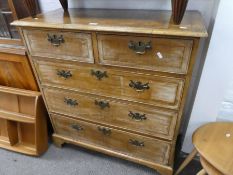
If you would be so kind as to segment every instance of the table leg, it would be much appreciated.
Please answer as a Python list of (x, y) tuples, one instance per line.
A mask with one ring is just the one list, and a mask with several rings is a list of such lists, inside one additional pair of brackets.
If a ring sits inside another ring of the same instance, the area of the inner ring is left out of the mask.
[(197, 175), (206, 175), (207, 174), (205, 170), (203, 169), (196, 174)]
[(191, 152), (180, 166), (176, 172), (175, 175), (178, 175), (191, 161), (197, 154), (198, 153), (196, 149), (194, 148), (192, 152)]

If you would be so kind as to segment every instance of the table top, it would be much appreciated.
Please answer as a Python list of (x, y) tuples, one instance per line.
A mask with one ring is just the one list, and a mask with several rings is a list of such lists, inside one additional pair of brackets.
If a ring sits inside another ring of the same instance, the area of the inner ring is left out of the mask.
[(171, 17), (171, 11), (147, 10), (130, 10), (96, 9), (69, 9), (69, 13), (64, 12), (62, 8), (57, 10), (38, 15), (37, 18), (33, 18), (29, 17), (21, 20), (14, 21), (12, 24), (16, 26), (23, 27), (48, 28), (64, 29), (73, 30), (101, 31), (112, 32), (121, 32), (150, 34), (165, 35), (179, 36), (200, 37), (207, 37), (207, 33), (203, 19), (201, 15), (198, 11), (186, 11), (183, 19), (181, 24), (177, 25), (173, 24)]
[(233, 175), (233, 123), (229, 122), (218, 122), (214, 123), (211, 123), (203, 126), (198, 129), (197, 129), (193, 135), (193, 143), (195, 147), (201, 156), (215, 168), (225, 175)]

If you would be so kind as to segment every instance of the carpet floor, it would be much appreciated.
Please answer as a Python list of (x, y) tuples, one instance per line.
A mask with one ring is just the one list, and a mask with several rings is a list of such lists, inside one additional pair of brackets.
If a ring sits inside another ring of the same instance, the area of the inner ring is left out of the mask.
[[(50, 145), (48, 150), (45, 154), (38, 158), (27, 156), (2, 149), (0, 149), (0, 175), (158, 175), (154, 170), (131, 162), (109, 156), (99, 153), (94, 152), (78, 147), (70, 145), (65, 145), (62, 149), (58, 148), (51, 144)], [(188, 175), (193, 175), (191, 174), (185, 174)]]

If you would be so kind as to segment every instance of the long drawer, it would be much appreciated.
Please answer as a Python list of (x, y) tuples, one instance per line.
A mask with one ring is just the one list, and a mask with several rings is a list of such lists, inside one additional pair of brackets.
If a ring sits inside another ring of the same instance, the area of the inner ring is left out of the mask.
[(154, 136), (171, 140), (173, 137), (175, 127), (177, 118), (177, 112), (168, 111), (164, 110), (159, 110), (153, 107), (147, 107), (143, 106), (110, 99), (97, 96), (89, 95), (61, 90), (54, 89), (48, 88), (44, 88), (44, 92), (47, 103), (50, 111), (63, 114), (70, 115), (70, 116), (82, 118), (86, 120), (94, 121), (99, 123), (103, 123), (107, 125), (116, 126), (125, 129), (149, 135), (150, 136)]
[(40, 79), (42, 85), (48, 85), (55, 86), (72, 89), (90, 93), (132, 101), (162, 107), (173, 109), (178, 109), (181, 101), (184, 83), (183, 79), (165, 77), (165, 76), (144, 75), (133, 73), (118, 71), (110, 69), (102, 68), (100, 69), (96, 67), (92, 66), (83, 66), (73, 65), (62, 63), (55, 63), (43, 61), (35, 59), (35, 66)]
[(52, 114), (51, 116), (53, 121), (55, 132), (58, 135), (72, 139), (78, 142), (83, 142), (95, 145), (101, 146), (106, 149), (115, 151), (133, 157), (145, 160), (152, 161), (156, 163), (160, 163), (165, 165), (169, 163), (168, 162), (170, 151), (170, 144), (164, 141), (159, 140), (146, 137), (135, 134), (133, 134), (110, 128), (102, 127), (104, 126), (89, 123), (78, 120), (71, 119), (61, 116)]
[(100, 63), (102, 64), (141, 69), (145, 69), (155, 71), (169, 72), (173, 73), (186, 74), (188, 69), (193, 44), (193, 40), (178, 39), (172, 38), (150, 37), (131, 36), (102, 34), (98, 34), (97, 36), (99, 56)]
[(62, 32), (50, 30), (23, 30), (24, 34), (30, 54), (33, 56), (38, 56), (56, 59), (60, 59), (76, 61), (92, 63), (94, 63), (93, 51), (91, 34), (87, 33), (67, 32)]

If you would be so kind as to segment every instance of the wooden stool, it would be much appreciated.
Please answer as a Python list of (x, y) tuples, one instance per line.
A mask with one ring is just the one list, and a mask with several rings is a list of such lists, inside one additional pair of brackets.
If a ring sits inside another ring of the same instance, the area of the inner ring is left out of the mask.
[(178, 175), (190, 162), (199, 152), (200, 156), (200, 160), (204, 170), (203, 170), (197, 174), (206, 173), (213, 175), (233, 175), (233, 123), (227, 122), (218, 122), (214, 123), (210, 123), (201, 127), (194, 132), (192, 140), (195, 148), (182, 164), (174, 175)]

